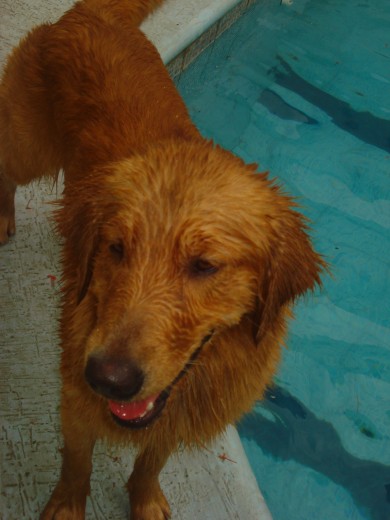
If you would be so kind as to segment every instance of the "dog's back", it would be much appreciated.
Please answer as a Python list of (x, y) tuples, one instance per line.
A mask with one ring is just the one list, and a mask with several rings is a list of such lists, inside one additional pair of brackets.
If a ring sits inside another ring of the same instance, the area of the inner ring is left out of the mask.
[[(6, 67), (0, 89), (0, 160), (4, 172), (12, 172), (10, 176), (19, 184), (25, 184), (43, 175), (56, 175), (62, 167), (65, 171), (65, 179), (78, 177), (93, 166), (122, 158), (143, 150), (147, 141), (175, 137), (197, 137), (197, 132), (188, 117), (186, 109), (166, 71), (157, 52), (137, 26), (162, 0), (143, 1), (99, 0), (86, 0), (77, 4), (56, 23), (43, 25), (33, 30), (13, 52)], [(156, 119), (154, 108), (157, 104), (164, 116)]]
[(164, 2), (162, 0), (83, 0), (82, 4), (86, 6), (102, 19), (112, 24), (117, 28), (121, 27), (126, 28), (130, 26), (137, 26), (157, 7)]

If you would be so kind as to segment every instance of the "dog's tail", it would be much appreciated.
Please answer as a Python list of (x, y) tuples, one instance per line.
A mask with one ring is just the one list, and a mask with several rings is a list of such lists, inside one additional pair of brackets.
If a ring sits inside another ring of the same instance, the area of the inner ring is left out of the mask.
[(130, 23), (134, 25), (140, 25), (143, 20), (156, 8), (165, 0), (83, 0), (83, 4), (96, 13), (100, 17), (110, 22), (123, 22)]

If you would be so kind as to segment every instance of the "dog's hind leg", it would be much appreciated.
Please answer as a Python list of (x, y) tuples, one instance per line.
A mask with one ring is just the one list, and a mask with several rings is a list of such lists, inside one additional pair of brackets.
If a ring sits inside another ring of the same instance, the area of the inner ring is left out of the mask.
[(43, 46), (51, 26), (43, 25), (33, 30), (10, 55), (0, 83), (0, 244), (7, 242), (9, 237), (15, 233), (15, 219), (14, 198), (17, 185), (25, 185), (42, 176), (56, 176), (62, 164), (60, 140), (53, 115), (47, 88), (47, 74), (45, 70)]
[(15, 222), (15, 205), (14, 201), (16, 189), (16, 184), (9, 178), (4, 176), (0, 168), (0, 245), (6, 243), (8, 240), (15, 232), (16, 227)]
[(170, 450), (165, 448), (161, 443), (156, 444), (153, 448), (148, 447), (139, 453), (136, 459), (133, 471), (128, 482), (128, 488), (131, 511), (130, 520), (166, 520), (170, 518), (171, 514), (168, 503), (161, 489), (158, 478), (160, 472), (164, 466), (170, 454)]

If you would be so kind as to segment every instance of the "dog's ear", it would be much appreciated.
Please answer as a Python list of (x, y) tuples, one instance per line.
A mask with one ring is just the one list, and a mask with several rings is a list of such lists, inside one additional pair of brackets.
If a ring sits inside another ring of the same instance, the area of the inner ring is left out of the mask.
[(63, 239), (62, 259), (65, 285), (64, 289), (67, 293), (72, 295), (75, 305), (79, 305), (87, 293), (92, 278), (94, 257), (98, 248), (100, 227), (103, 218), (102, 213), (104, 206), (95, 203), (96, 194), (92, 197), (88, 186), (77, 186), (65, 190), (63, 199), (60, 203), (60, 208), (56, 211), (55, 220), (57, 230)]
[(81, 261), (78, 267), (77, 278), (77, 298), (76, 302), (78, 306), (86, 295), (92, 278), (93, 268), (93, 263), (95, 255), (98, 245), (98, 235), (96, 232), (95, 236), (86, 241), (82, 244), (78, 244), (81, 246), (81, 251), (79, 247)]
[(272, 236), (259, 281), (258, 295), (252, 319), (254, 323), (255, 341), (258, 345), (267, 332), (271, 332), (278, 323), (278, 318), (284, 306), (292, 303), (300, 296), (316, 287), (321, 285), (320, 274), (326, 268), (326, 264), (320, 255), (314, 251), (308, 233), (308, 229), (305, 218), (294, 209), (294, 203), (287, 197), (281, 195), (279, 207), (277, 213), (270, 217), (269, 231)]

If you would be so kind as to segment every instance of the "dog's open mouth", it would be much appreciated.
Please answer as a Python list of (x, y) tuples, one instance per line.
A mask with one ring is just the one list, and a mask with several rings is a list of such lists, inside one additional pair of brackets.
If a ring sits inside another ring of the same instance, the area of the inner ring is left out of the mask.
[(121, 402), (109, 401), (109, 407), (112, 415), (115, 421), (122, 426), (135, 429), (143, 428), (147, 426), (155, 419), (159, 416), (165, 406), (167, 399), (169, 395), (169, 391), (165, 390), (158, 394), (141, 401), (125, 402)]
[(200, 345), (192, 355), (188, 362), (170, 385), (166, 389), (159, 393), (140, 401), (122, 402), (109, 400), (109, 408), (113, 418), (119, 425), (133, 429), (141, 429), (150, 425), (162, 412), (172, 389), (176, 384), (187, 372), (198, 356), (203, 346), (212, 338), (213, 331), (210, 334), (204, 337)]

